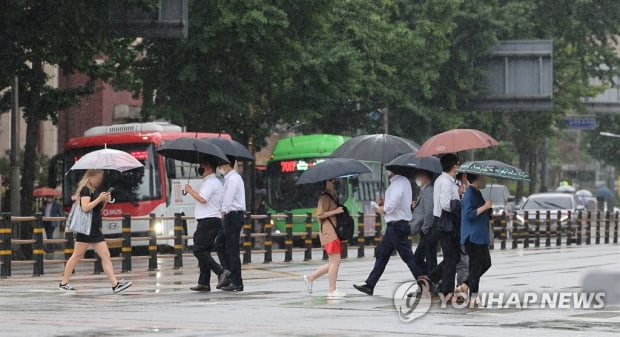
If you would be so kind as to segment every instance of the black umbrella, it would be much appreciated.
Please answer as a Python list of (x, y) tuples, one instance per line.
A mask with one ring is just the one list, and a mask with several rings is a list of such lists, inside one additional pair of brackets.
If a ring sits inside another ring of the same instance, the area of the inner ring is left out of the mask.
[(331, 179), (372, 172), (371, 168), (365, 164), (355, 159), (339, 158), (331, 158), (319, 163), (310, 168), (301, 175), (296, 182), (296, 185), (314, 183), (324, 181)]
[(336, 158), (350, 158), (360, 160), (387, 163), (399, 156), (406, 153), (417, 152), (419, 146), (414, 142), (404, 138), (386, 134), (373, 134), (355, 137), (344, 143), (334, 151), (331, 157)]
[(226, 155), (217, 145), (195, 138), (183, 137), (167, 142), (156, 151), (166, 157), (181, 161), (192, 163), (199, 163), (206, 158), (212, 158), (223, 161), (228, 163), (229, 161)]
[(424, 157), (416, 157), (414, 152), (410, 153), (404, 154), (396, 158), (387, 164), (386, 167), (388, 170), (399, 169), (397, 168), (404, 169), (423, 170), (431, 172), (435, 174), (440, 174), (442, 170), (441, 164), (439, 158), (434, 156)]
[(235, 158), (249, 160), (255, 160), (255, 157), (248, 150), (245, 146), (238, 142), (233, 140), (219, 137), (211, 138), (203, 138), (204, 141), (214, 144), (217, 146), (227, 155)]

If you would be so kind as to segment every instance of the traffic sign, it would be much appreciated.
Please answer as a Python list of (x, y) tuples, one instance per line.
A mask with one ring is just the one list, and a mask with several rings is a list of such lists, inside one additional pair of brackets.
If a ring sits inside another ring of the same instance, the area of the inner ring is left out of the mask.
[(596, 124), (596, 118), (592, 116), (569, 116), (564, 120), (565, 124), (569, 129), (584, 130), (595, 130), (597, 125)]

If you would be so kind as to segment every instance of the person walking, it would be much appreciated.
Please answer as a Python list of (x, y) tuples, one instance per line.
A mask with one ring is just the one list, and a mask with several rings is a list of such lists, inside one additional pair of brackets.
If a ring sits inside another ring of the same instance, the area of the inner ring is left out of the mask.
[(455, 179), (459, 163), (457, 156), (453, 154), (445, 154), (440, 160), (443, 172), (435, 181), (434, 186), (434, 208), (435, 226), (436, 230), (434, 234), (443, 252), (443, 260), (436, 268), (431, 271), (429, 276), (431, 281), (436, 285), (441, 281), (438, 291), (450, 300), (454, 297), (450, 296), (455, 288), (455, 282), (456, 266), (460, 259), (460, 247), (458, 239), (460, 224), (460, 201), (459, 188), (456, 183)]
[(341, 240), (338, 238), (335, 227), (337, 222), (336, 215), (343, 213), (344, 209), (338, 206), (337, 200), (338, 200), (336, 188), (336, 179), (325, 180), (325, 190), (319, 198), (317, 208), (317, 215), (320, 225), (319, 239), (328, 257), (328, 262), (315, 270), (311, 275), (304, 275), (304, 279), (308, 293), (313, 293), (313, 282), (320, 277), (326, 274), (328, 275), (328, 287), (327, 298), (329, 299), (346, 297), (345, 293), (337, 289), (336, 285), (339, 268), (341, 262), (342, 246)]
[(433, 206), (433, 185), (432, 183), (434, 174), (430, 171), (418, 170), (416, 177), (416, 185), (420, 188), (419, 197), (415, 204), (412, 215), (412, 235), (419, 235), (420, 238), (419, 243), (414, 253), (414, 258), (416, 262), (423, 270), (423, 275), (427, 275), (437, 266), (437, 241), (432, 239), (431, 232), (434, 223)]
[(63, 277), (59, 285), (59, 289), (66, 291), (74, 291), (76, 289), (69, 285), (70, 278), (76, 266), (83, 257), (89, 246), (92, 246), (99, 257), (104, 272), (111, 284), (113, 293), (118, 293), (125, 290), (131, 286), (132, 282), (117, 280), (113, 269), (108, 246), (101, 230), (102, 224), (102, 220), (101, 211), (110, 199), (110, 193), (100, 191), (104, 175), (102, 170), (87, 170), (78, 184), (75, 194), (76, 202), (80, 203), (81, 207), (84, 212), (92, 212), (92, 217), (90, 234), (86, 235), (81, 233), (76, 234), (73, 254), (67, 262), (64, 271)]
[(411, 208), (412, 194), (411, 184), (407, 178), (395, 171), (388, 171), (388, 176), (390, 180), (390, 184), (385, 193), (385, 201), (383, 204), (379, 199), (379, 204), (378, 213), (385, 215), (385, 219), (387, 226), (386, 230), (377, 248), (375, 265), (364, 283), (353, 285), (357, 290), (368, 295), (373, 295), (375, 286), (383, 273), (392, 253), (396, 250), (403, 261), (407, 265), (415, 280), (421, 281), (420, 276), (424, 275), (424, 271), (421, 266), (417, 264), (413, 255), (411, 244), (408, 237), (411, 232), (410, 222), (412, 218)]
[(185, 191), (194, 198), (197, 203), (195, 207), (194, 213), (197, 220), (197, 227), (193, 237), (194, 243), (193, 252), (198, 260), (200, 273), (197, 285), (189, 289), (196, 291), (207, 292), (211, 291), (210, 282), (212, 270), (218, 277), (218, 282), (217, 287), (221, 288), (224, 283), (227, 282), (231, 273), (215, 261), (211, 255), (215, 240), (222, 227), (221, 210), (223, 190), (223, 186), (220, 180), (216, 177), (215, 172), (217, 166), (215, 162), (209, 161), (204, 161), (198, 169), (198, 173), (203, 179), (198, 191), (194, 190), (188, 183), (185, 187)]
[[(45, 205), (43, 211), (44, 217), (48, 218), (53, 217), (61, 217), (64, 215), (61, 211), (60, 205), (56, 201), (54, 197), (47, 197)], [(59, 225), (59, 221), (43, 221), (43, 225), (46, 235), (46, 239), (53, 239), (53, 234), (55, 230)], [(44, 250), (48, 253), (52, 253), (54, 250), (54, 244), (47, 244)]]
[(460, 243), (464, 245), (469, 258), (469, 274), (468, 279), (455, 289), (455, 295), (469, 297), (472, 301), (477, 302), (477, 294), (479, 290), (479, 284), (481, 276), (491, 267), (491, 259), (489, 251), (490, 238), (489, 233), (489, 212), (492, 208), (492, 204), (491, 200), (485, 201), (480, 190), (485, 187), (485, 177), (473, 174), (468, 174), (467, 177), (470, 185), (463, 197), (462, 206), (462, 217), (461, 236)]
[(244, 213), (246, 208), (245, 197), (245, 189), (243, 179), (234, 168), (235, 158), (229, 158), (231, 162), (220, 165), (218, 169), (220, 174), (224, 176), (224, 191), (221, 211), (223, 218), (223, 222), (222, 229), (216, 239), (216, 250), (223, 268), (230, 271), (230, 279), (219, 286), (221, 290), (238, 292), (244, 290), (243, 282), (241, 272), (240, 247), (239, 243), (241, 230), (244, 222)]

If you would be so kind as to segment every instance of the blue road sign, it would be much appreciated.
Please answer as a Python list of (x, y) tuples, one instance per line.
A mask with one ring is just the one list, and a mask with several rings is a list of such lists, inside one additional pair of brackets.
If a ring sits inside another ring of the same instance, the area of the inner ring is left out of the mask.
[(571, 129), (582, 130), (596, 130), (596, 117), (579, 116), (581, 117), (567, 117), (564, 121), (567, 127)]

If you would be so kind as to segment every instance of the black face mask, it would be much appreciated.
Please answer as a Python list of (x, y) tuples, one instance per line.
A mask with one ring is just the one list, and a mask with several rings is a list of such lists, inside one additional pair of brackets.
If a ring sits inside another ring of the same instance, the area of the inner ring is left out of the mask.
[(197, 169), (197, 173), (200, 177), (201, 176), (204, 174), (205, 170), (205, 168), (204, 167), (200, 167), (198, 168)]

